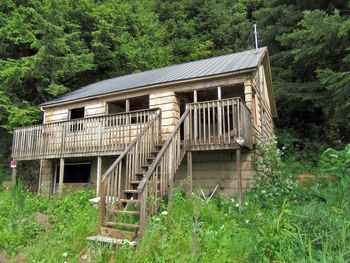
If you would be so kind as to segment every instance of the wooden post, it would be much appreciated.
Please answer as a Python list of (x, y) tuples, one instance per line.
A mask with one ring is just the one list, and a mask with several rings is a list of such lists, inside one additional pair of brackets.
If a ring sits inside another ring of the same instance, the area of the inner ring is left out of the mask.
[[(217, 115), (218, 113), (218, 135), (222, 135), (222, 113), (221, 104), (222, 103), (218, 102)], [(217, 87), (217, 90), (218, 100), (221, 100), (222, 98), (222, 96), (221, 87)], [(220, 141), (220, 136), (219, 139)]]
[(238, 189), (239, 200), (239, 204), (242, 205), (243, 203), (243, 195), (242, 182), (241, 165), (241, 147), (239, 146), (236, 150), (236, 177)]
[(12, 185), (15, 186), (16, 184), (16, 177), (17, 171), (15, 166), (13, 169), (12, 167)]
[(192, 153), (193, 152), (189, 151), (187, 153), (187, 175), (189, 182), (189, 194), (192, 194)]
[(128, 99), (126, 99), (125, 104), (125, 111), (128, 112), (130, 111), (130, 100)]
[(63, 188), (64, 174), (64, 162), (65, 164), (64, 158), (61, 158), (60, 161), (60, 166), (59, 181), (58, 193), (61, 194), (63, 192)]
[(143, 190), (142, 189), (140, 204), (140, 227), (139, 234), (141, 238), (145, 233), (146, 228), (147, 224), (147, 196), (148, 188), (146, 183), (145, 186)]
[[(194, 126), (193, 124), (194, 130), (194, 137), (195, 141), (197, 140), (198, 132), (197, 114), (197, 108), (195, 104), (194, 107)], [(194, 90), (193, 93), (193, 102), (196, 103), (198, 102), (197, 91), (198, 90)]]
[(100, 235), (102, 234), (101, 230), (101, 226), (102, 228), (104, 224), (105, 211), (106, 207), (106, 183), (102, 183), (104, 184), (101, 184), (100, 200), (99, 204), (98, 217), (98, 234)]
[(218, 100), (221, 100), (222, 98), (222, 92), (221, 87), (217, 87)]
[(98, 198), (100, 190), (101, 176), (102, 159), (102, 158), (103, 157), (99, 156), (97, 158), (97, 176), (96, 181), (97, 179), (96, 190), (96, 195)]
[(168, 209), (169, 211), (172, 210), (173, 204), (173, 189), (174, 175), (175, 177), (174, 171), (174, 167), (173, 163), (174, 157), (174, 147), (170, 146), (169, 151), (169, 168), (168, 166), (169, 172), (169, 179), (168, 196)]
[[(40, 159), (40, 164), (39, 173), (38, 188), (38, 194), (40, 194), (41, 189), (42, 173), (43, 159)], [(51, 189), (50, 190), (51, 192)]]

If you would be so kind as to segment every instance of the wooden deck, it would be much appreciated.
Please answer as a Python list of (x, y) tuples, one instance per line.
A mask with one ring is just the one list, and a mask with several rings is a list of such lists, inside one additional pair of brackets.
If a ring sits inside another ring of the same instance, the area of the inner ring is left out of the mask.
[(37, 125), (15, 129), (13, 135), (12, 158), (15, 160), (28, 160), (58, 158), (71, 157), (92, 156), (119, 155), (126, 147), (144, 128), (148, 123), (157, 113), (157, 109), (149, 109), (151, 110), (136, 111), (125, 113), (73, 120), (40, 125)]
[[(72, 120), (14, 129), (12, 156), (13, 160), (27, 160), (95, 156), (120, 155), (130, 142), (144, 129), (151, 119), (158, 114), (157, 109), (149, 109), (118, 114)], [(245, 147), (252, 149), (252, 124), (250, 111), (240, 97), (227, 99), (193, 103), (187, 105), (186, 117), (183, 122), (183, 132), (181, 140), (186, 141), (187, 150), (192, 151), (230, 149), (238, 148), (237, 139), (242, 140)]]

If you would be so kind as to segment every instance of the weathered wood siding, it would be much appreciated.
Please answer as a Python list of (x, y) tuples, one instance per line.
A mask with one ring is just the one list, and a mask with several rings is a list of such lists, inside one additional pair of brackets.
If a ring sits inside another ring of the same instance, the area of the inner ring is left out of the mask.
[(79, 103), (74, 103), (67, 105), (63, 106), (59, 106), (45, 109), (45, 124), (49, 123), (67, 120), (69, 119), (69, 110), (71, 109), (83, 107), (85, 108), (85, 112), (84, 113), (85, 117), (93, 117), (102, 115), (106, 114), (106, 103), (102, 100), (92, 100), (88, 101)]
[(244, 83), (245, 87), (245, 102), (248, 107), (252, 112), (252, 119), (254, 130), (254, 141), (259, 142), (262, 137), (271, 138), (274, 134), (274, 127), (270, 104), (268, 94), (268, 90), (265, 72), (264, 66), (262, 64), (255, 72), (251, 74), (250, 78)]
[(162, 140), (166, 140), (171, 132), (174, 128), (180, 117), (180, 112), (178, 99), (173, 91), (169, 91), (165, 92), (150, 94), (150, 108), (161, 108), (162, 134)]

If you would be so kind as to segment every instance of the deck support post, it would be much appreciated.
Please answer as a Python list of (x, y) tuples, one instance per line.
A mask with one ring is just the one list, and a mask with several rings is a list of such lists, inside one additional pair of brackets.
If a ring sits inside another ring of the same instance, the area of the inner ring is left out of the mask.
[(188, 190), (189, 194), (192, 194), (192, 153), (193, 152), (189, 151), (187, 153), (187, 178), (188, 176), (189, 185)]
[(242, 182), (241, 165), (241, 147), (239, 146), (236, 150), (236, 179), (237, 183), (238, 193), (239, 204), (242, 205), (243, 203), (243, 193)]
[[(173, 162), (171, 161), (169, 163), (169, 168), (168, 166), (170, 176), (169, 180), (168, 191), (168, 210), (171, 211), (173, 206), (173, 188), (174, 176), (174, 171)], [(173, 152), (174, 148), (172, 147), (170, 147), (169, 152), (169, 160), (174, 160), (173, 159), (174, 154)]]
[(58, 192), (60, 195), (63, 191), (64, 174), (64, 165), (65, 161), (64, 158), (61, 158), (60, 161), (60, 165), (59, 180)]
[(139, 234), (141, 238), (145, 233), (146, 228), (147, 224), (147, 196), (148, 190), (147, 183), (141, 193), (140, 208), (140, 227)]
[[(42, 174), (43, 159), (40, 159), (40, 164), (39, 173), (38, 188), (38, 194), (40, 194), (41, 190)], [(50, 185), (50, 191), (51, 193), (51, 189), (52, 189)], [(53, 183), (55, 183), (54, 181)]]
[(12, 168), (12, 177), (11, 182), (14, 187), (16, 185), (16, 181), (17, 173), (16, 167)]
[(102, 158), (103, 157), (99, 156), (97, 158), (97, 175), (96, 182), (97, 180), (96, 189), (96, 195), (98, 198), (100, 191), (101, 175), (102, 162)]

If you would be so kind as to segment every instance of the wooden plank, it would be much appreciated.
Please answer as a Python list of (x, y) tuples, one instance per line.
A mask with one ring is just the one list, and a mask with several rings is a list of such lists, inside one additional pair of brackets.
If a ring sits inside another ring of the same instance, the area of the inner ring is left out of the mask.
[(236, 149), (236, 177), (238, 189), (239, 202), (240, 206), (243, 204), (243, 194), (242, 181), (241, 164), (241, 147), (240, 147)]
[(102, 163), (102, 158), (103, 157), (99, 156), (97, 158), (97, 179), (96, 190), (96, 194), (97, 198), (99, 196), (100, 186), (101, 179)]
[(190, 151), (188, 152), (187, 153), (187, 177), (189, 184), (188, 190), (189, 194), (192, 194), (192, 152)]
[(64, 165), (65, 161), (64, 158), (61, 158), (60, 161), (60, 165), (59, 180), (59, 185), (58, 192), (60, 195), (63, 191), (64, 174)]

